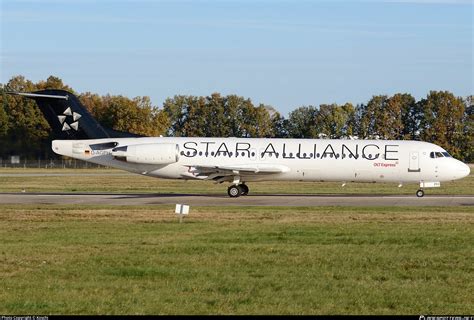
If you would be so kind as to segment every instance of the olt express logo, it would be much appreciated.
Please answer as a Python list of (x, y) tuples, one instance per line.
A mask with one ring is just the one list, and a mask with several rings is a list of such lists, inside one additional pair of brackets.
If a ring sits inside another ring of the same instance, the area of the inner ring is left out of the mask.
[(73, 113), (70, 107), (68, 107), (63, 113), (63, 114), (58, 116), (58, 118), (59, 122), (63, 125), (62, 127), (62, 131), (67, 131), (73, 129), (77, 132), (79, 128), (79, 124), (78, 120), (83, 116), (78, 113), (74, 112)]
[(394, 163), (373, 163), (373, 166), (376, 167), (388, 168), (389, 167), (397, 167), (397, 166), (399, 162), (397, 161)]

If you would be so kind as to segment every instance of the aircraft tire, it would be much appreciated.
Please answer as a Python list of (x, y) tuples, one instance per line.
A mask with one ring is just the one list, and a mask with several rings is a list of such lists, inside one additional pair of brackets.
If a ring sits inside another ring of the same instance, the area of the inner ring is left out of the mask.
[(420, 189), (418, 191), (417, 189), (416, 196), (420, 198), (424, 196), (424, 191)]
[(241, 190), (241, 195), (243, 196), (248, 195), (249, 191), (249, 187), (245, 184), (241, 184), (240, 186)]
[(228, 195), (233, 198), (239, 197), (242, 194), (242, 190), (240, 186), (238, 185), (233, 185), (228, 188)]

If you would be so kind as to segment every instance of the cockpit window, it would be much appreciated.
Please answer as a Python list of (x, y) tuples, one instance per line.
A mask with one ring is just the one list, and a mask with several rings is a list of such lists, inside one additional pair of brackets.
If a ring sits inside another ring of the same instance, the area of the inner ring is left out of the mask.
[(453, 157), (447, 152), (430, 152), (430, 158), (436, 158), (449, 157)]

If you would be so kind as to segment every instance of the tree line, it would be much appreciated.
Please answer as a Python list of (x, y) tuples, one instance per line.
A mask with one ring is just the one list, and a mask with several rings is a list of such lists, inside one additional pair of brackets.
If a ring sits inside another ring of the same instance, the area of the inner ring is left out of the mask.
[[(235, 95), (224, 96), (216, 92), (208, 96), (176, 95), (165, 100), (160, 108), (153, 105), (149, 97), (136, 97), (132, 99), (119, 95), (108, 95), (102, 96), (91, 92), (77, 93), (59, 78), (51, 76), (44, 81), (34, 83), (22, 76), (15, 76), (5, 84), (0, 84), (2, 91), (29, 92), (44, 89), (63, 89), (74, 93), (93, 116), (103, 125), (121, 131), (125, 131), (147, 136), (212, 137), (249, 137), (359, 139), (389, 139), (420, 140), (434, 143), (448, 150), (452, 155), (465, 161), (474, 161), (474, 96), (458, 97), (447, 91), (430, 91), (426, 97), (418, 101), (409, 93), (398, 93), (391, 96), (383, 95), (374, 95), (368, 102), (355, 105), (351, 103), (301, 106), (295, 109), (285, 118), (271, 106), (263, 104), (255, 105), (250, 99)], [(2, 94), (0, 98), (0, 158), (6, 159), (9, 155), (20, 155), (27, 158), (38, 158), (47, 159), (56, 157), (50, 149), (51, 129), (33, 100)]]

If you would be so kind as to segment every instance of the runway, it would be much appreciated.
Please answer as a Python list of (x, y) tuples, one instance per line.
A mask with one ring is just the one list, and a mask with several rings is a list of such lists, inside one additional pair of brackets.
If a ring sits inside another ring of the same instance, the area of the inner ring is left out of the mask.
[(420, 198), (413, 195), (286, 195), (282, 194), (264, 195), (250, 195), (237, 198), (231, 198), (223, 194), (128, 194), (106, 193), (0, 193), (0, 205), (11, 204), (50, 204), (61, 205), (65, 204), (86, 205), (117, 205), (121, 206), (128, 205), (164, 205), (185, 204), (193, 206), (474, 206), (474, 196), (430, 195)]

